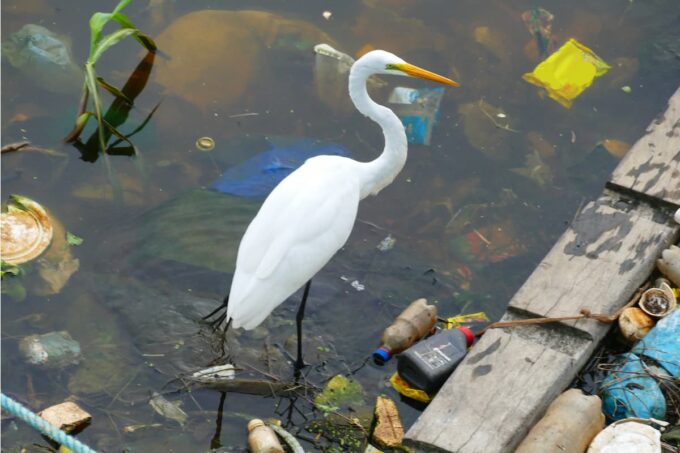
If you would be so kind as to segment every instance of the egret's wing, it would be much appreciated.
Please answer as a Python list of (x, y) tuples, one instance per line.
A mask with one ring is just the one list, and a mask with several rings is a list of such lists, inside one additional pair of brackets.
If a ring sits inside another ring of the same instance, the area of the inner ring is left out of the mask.
[(356, 217), (360, 191), (358, 179), (353, 170), (355, 162), (343, 158), (324, 156), (311, 159), (281, 182), (268, 197), (246, 231), (239, 248), (237, 263), (229, 299), (228, 314), (234, 321), (234, 325), (248, 328), (255, 327), (277, 306), (298, 289), (324, 266), (346, 241), (350, 233)]

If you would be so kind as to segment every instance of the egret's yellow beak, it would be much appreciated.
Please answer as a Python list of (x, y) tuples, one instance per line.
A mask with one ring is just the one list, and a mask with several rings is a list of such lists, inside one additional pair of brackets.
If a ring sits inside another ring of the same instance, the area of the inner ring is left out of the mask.
[(409, 75), (410, 76), (429, 80), (440, 83), (445, 84), (456, 87), (460, 87), (459, 83), (458, 83), (450, 79), (429, 71), (411, 64), (407, 63), (397, 64), (393, 65), (394, 68), (399, 70)]

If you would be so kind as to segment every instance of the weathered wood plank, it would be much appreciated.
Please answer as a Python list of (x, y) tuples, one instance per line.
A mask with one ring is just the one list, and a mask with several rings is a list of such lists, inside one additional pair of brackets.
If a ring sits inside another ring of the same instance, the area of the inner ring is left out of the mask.
[[(611, 314), (624, 304), (635, 290), (649, 275), (660, 252), (673, 241), (678, 229), (671, 216), (634, 201), (628, 201), (606, 191), (599, 199), (586, 205), (578, 214), (571, 226), (563, 235), (512, 299), (509, 305), (509, 310), (525, 312), (533, 316), (556, 317), (578, 315), (581, 309), (587, 309), (594, 313)], [(592, 320), (571, 321), (574, 327), (588, 333), (597, 342), (606, 333), (608, 326)]]
[[(491, 453), (512, 451), (551, 402), (572, 380), (610, 326), (590, 320), (576, 322), (489, 331), (471, 351), (406, 435), (405, 442), (419, 451), (452, 451), (466, 453), (478, 452)], [(672, 222), (669, 212), (657, 211), (643, 203), (626, 200), (613, 193), (605, 192), (599, 199), (587, 205), (577, 216), (573, 223), (513, 298), (504, 319), (540, 316), (561, 316), (577, 314), (582, 307), (595, 312), (611, 313), (627, 302), (636, 287), (646, 279), (654, 265), (654, 258), (678, 235), (678, 226)]]
[(486, 333), (440, 391), (436, 398), (406, 434), (405, 444), (417, 451), (443, 451), (477, 453), (510, 452), (524, 437), (532, 425), (538, 420), (549, 403), (569, 384), (575, 371), (582, 366), (592, 352), (595, 344), (577, 331), (564, 332), (570, 328), (555, 326), (532, 326), (524, 328), (507, 330), (495, 329)]
[(610, 179), (610, 183), (619, 186), (678, 205), (680, 205), (680, 88), (670, 98), (667, 110), (650, 124), (646, 135), (637, 141), (614, 171)]

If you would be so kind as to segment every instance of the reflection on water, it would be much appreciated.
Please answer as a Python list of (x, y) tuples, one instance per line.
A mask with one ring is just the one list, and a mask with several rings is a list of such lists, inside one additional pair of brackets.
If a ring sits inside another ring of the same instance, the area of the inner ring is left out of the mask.
[[(351, 375), (361, 384), (366, 403), (345, 413), (361, 419), (380, 393), (397, 399), (405, 427), (416, 418), (421, 407), (400, 400), (387, 382), (396, 364), (381, 368), (365, 363), (386, 325), (411, 300), (424, 296), (437, 303), (441, 316), (484, 310), (492, 317), (500, 316), (507, 302), (568, 223), (577, 207), (600, 192), (609, 172), (662, 106), (679, 81), (677, 18), (672, 17), (674, 2), (549, 2), (539, 5), (554, 15), (551, 33), (557, 47), (573, 36), (613, 66), (566, 109), (520, 78), (540, 61), (541, 42), (529, 33), (521, 14), (535, 5), (520, 1), (463, 1), (363, 0), (336, 4), (262, 2), (224, 5), (211, 2), (152, 2), (134, 2), (127, 11), (136, 24), (156, 39), (160, 49), (149, 81), (119, 130), (130, 132), (162, 101), (150, 123), (133, 138), (139, 156), (112, 156), (110, 161), (122, 189), (122, 201), (116, 201), (103, 161), (85, 162), (76, 148), (62, 144), (77, 111), (78, 93), (41, 87), (45, 77), (28, 77), (3, 55), (2, 144), (23, 140), (64, 153), (16, 152), (2, 155), (2, 197), (18, 192), (40, 202), (71, 231), (85, 240), (73, 250), (81, 266), (58, 295), (42, 296), (30, 291), (21, 303), (4, 296), (2, 308), (2, 390), (36, 410), (72, 397), (94, 415), (93, 423), (79, 437), (100, 450), (201, 451), (221, 444), (229, 451), (245, 451), (245, 422), (252, 417), (277, 417), (312, 450), (364, 438), (340, 419), (330, 431), (305, 393), (285, 398), (228, 392), (218, 420), (219, 391), (197, 388), (187, 393), (178, 378), (220, 360), (220, 337), (199, 321), (226, 292), (240, 234), (259, 207), (259, 199), (219, 194), (207, 188), (224, 173), (265, 150), (268, 136), (339, 143), (360, 160), (372, 159), (383, 145), (379, 129), (343, 103), (336, 106), (315, 92), (313, 46), (323, 41), (354, 57), (370, 48), (382, 48), (461, 82), (461, 88), (445, 91), (429, 145), (411, 145), (408, 163), (396, 181), (381, 194), (362, 203), (357, 224), (346, 246), (313, 282), (306, 326), (307, 389), (321, 388), (336, 373)], [(293, 374), (287, 360), (294, 349), (294, 301), (288, 301), (253, 332), (229, 331), (225, 351), (251, 380), (276, 376), (287, 382)], [(86, 2), (66, 8), (48, 0), (2, 2), (2, 42), (28, 23), (43, 25), (69, 45), (76, 61), (83, 61), (88, 49), (87, 20), (97, 7)], [(30, 368), (18, 353), (18, 342), (23, 336), (65, 330), (82, 345), (82, 363), (56, 372)], [(122, 86), (143, 56), (134, 42), (123, 42), (98, 63), (97, 70), (112, 84)], [(189, 419), (183, 425), (157, 414), (147, 403), (153, 391), (180, 402)], [(5, 446), (43, 442), (29, 428), (3, 424)], [(375, 99), (385, 104), (394, 86), (429, 87), (416, 80), (386, 78), (371, 89)], [(216, 149), (206, 152), (194, 147), (198, 137), (212, 137)], [(376, 248), (388, 237), (396, 239), (390, 250)]]

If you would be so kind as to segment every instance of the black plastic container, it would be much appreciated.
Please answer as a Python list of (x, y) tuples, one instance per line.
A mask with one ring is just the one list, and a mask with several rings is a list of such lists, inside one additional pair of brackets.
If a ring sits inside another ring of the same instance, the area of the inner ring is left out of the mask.
[(443, 384), (467, 353), (467, 348), (473, 344), (475, 336), (468, 327), (460, 327), (455, 329), (444, 330), (414, 345), (399, 355), (397, 369), (400, 377), (412, 386), (433, 395)]

